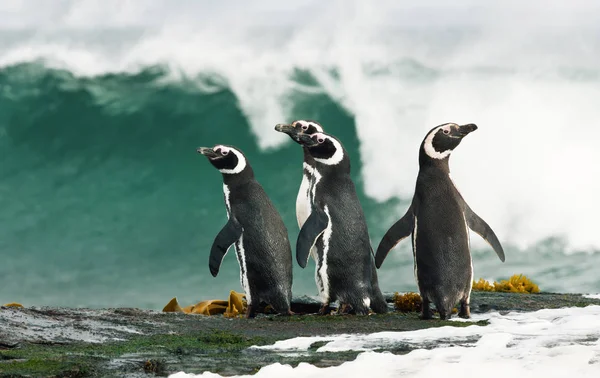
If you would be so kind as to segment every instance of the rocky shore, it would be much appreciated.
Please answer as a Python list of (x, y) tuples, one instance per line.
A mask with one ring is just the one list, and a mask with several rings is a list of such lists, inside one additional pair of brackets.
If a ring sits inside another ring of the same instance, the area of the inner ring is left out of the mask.
[[(358, 352), (315, 353), (319, 343), (311, 346), (307, 353), (284, 355), (250, 347), (254, 345), (268, 345), (280, 340), (301, 336), (323, 336), (335, 334), (364, 334), (385, 331), (405, 331), (444, 326), (466, 327), (474, 324), (485, 326), (486, 322), (420, 321), (416, 312), (402, 313), (393, 311), (385, 315), (358, 316), (348, 315), (319, 316), (314, 314), (319, 305), (308, 297), (294, 299), (294, 311), (306, 314), (289, 317), (260, 315), (255, 319), (246, 319), (159, 312), (132, 308), (103, 309), (99, 310), (45, 307), (18, 308), (0, 307), (0, 377), (130, 377), (163, 376), (183, 370), (189, 373), (200, 373), (208, 370), (222, 375), (251, 374), (266, 365), (276, 362), (295, 365), (301, 362), (307, 362), (319, 366), (337, 365), (355, 358)], [(577, 294), (520, 294), (489, 292), (472, 292), (472, 313), (523, 311), (593, 305), (600, 305), (600, 299), (590, 299)], [(395, 353), (407, 353), (416, 347), (408, 344), (392, 350), (381, 348)], [(391, 310), (392, 295), (387, 295)]]

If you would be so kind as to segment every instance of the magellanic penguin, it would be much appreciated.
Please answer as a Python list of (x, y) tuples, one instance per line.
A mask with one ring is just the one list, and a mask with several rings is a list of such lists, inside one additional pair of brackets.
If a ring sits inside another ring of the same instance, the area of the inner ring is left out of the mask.
[(317, 251), (316, 280), (320, 290), (322, 305), (320, 313), (325, 314), (329, 312), (330, 303), (337, 300), (342, 305), (352, 307), (356, 314), (368, 314), (370, 308), (377, 313), (387, 313), (387, 305), (379, 287), (367, 225), (361, 205), (357, 196), (355, 186), (350, 176), (350, 160), (340, 141), (328, 134), (317, 133), (312, 135), (304, 134), (300, 135), (300, 141), (308, 150), (315, 162), (314, 176), (310, 188), (311, 203), (312, 207), (310, 215), (302, 227), (297, 240), (296, 255), (299, 265), (304, 268), (307, 264), (309, 252), (314, 245)]
[[(303, 175), (296, 201), (296, 215), (299, 228), (301, 228), (310, 214), (311, 209), (309, 191), (309, 187), (314, 174), (315, 161), (308, 151), (307, 146), (302, 146), (304, 155), (303, 166)], [(275, 126), (275, 130), (281, 132), (288, 134), (295, 142), (300, 143), (300, 136), (304, 134), (310, 135), (324, 131), (322, 127), (318, 122), (306, 120), (298, 120), (288, 124), (279, 124)]]
[[(300, 136), (304, 134), (311, 135), (318, 132), (323, 132), (322, 126), (318, 123), (314, 121), (304, 120), (298, 120), (288, 124), (279, 124), (275, 126), (275, 130), (281, 132), (288, 134), (294, 141), (302, 145), (303, 153), (303, 170), (302, 179), (296, 201), (296, 212), (298, 227), (301, 229), (306, 220), (309, 216), (311, 212), (310, 186), (314, 175), (315, 163), (314, 159), (308, 151), (308, 148), (300, 143)], [(319, 265), (317, 252), (315, 247), (311, 248), (310, 254), (317, 265)], [(323, 296), (322, 289), (322, 285), (318, 285), (319, 295)], [(316, 282), (320, 282), (318, 276), (318, 271), (315, 271), (315, 278)]]
[(381, 266), (388, 253), (403, 239), (412, 234), (415, 276), (422, 299), (422, 319), (431, 319), (430, 301), (434, 303), (442, 319), (450, 318), (454, 305), (460, 302), (459, 317), (470, 318), (470, 296), (473, 278), (473, 269), (470, 251), (469, 236), (469, 228), (485, 239), (492, 247), (503, 263), (505, 259), (504, 251), (493, 230), (467, 204), (450, 178), (449, 156), (465, 136), (478, 128), (475, 124), (460, 125), (449, 123), (434, 127), (425, 137), (420, 147), (419, 158), (419, 170), (413, 200), (406, 214), (389, 229), (378, 246), (376, 257), (377, 269)]
[(240, 270), (240, 280), (245, 293), (248, 306), (246, 317), (254, 317), (256, 311), (261, 302), (269, 304), (280, 314), (291, 314), (290, 308), (292, 281), (292, 253), (287, 230), (280, 215), (261, 186), (255, 178), (252, 168), (242, 152), (231, 146), (218, 145), (213, 148), (198, 148), (198, 152), (207, 157), (212, 165), (222, 173), (224, 196), (228, 218), (228, 222), (217, 235), (210, 252), (209, 267), (212, 275), (216, 277), (223, 259), (231, 245), (235, 244)]

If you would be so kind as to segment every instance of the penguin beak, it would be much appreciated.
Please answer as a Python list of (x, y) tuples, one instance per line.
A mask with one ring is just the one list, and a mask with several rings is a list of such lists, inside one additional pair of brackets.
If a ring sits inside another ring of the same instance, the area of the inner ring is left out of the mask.
[(219, 156), (218, 155), (212, 148), (203, 147), (199, 147), (197, 150), (197, 152), (209, 158), (213, 159)]
[(299, 143), (304, 145), (308, 147), (310, 147), (314, 146), (318, 144), (315, 140), (312, 139), (311, 135), (306, 134), (303, 134), (299, 135)]
[(296, 129), (292, 125), (286, 124), (278, 124), (274, 127), (276, 131), (285, 133), (289, 135), (294, 134), (296, 133)]
[(474, 131), (478, 129), (477, 125), (473, 124), (465, 124), (467, 125), (463, 125), (459, 126), (459, 132), (462, 137), (463, 137)]

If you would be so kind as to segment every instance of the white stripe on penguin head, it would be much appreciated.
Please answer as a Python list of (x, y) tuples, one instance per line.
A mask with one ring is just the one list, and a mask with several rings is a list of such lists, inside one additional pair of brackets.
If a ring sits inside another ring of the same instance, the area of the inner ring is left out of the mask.
[(434, 159), (438, 159), (439, 160), (444, 159), (451, 154), (452, 150), (448, 150), (441, 152), (439, 152), (434, 148), (432, 143), (435, 136), (440, 129), (445, 130), (451, 131), (451, 126), (455, 124), (446, 124), (432, 130), (427, 136), (424, 143), (424, 147), (426, 154), (430, 157)]
[(220, 149), (220, 152), (225, 154), (232, 153), (236, 155), (238, 159), (237, 165), (232, 169), (219, 169), (220, 172), (226, 174), (237, 174), (243, 171), (247, 164), (245, 158), (241, 152), (233, 148), (228, 147), (221, 145), (216, 145), (213, 150), (216, 152)]
[(343, 149), (340, 143), (334, 138), (328, 136), (322, 133), (316, 133), (310, 136), (319, 138), (317, 139), (329, 140), (332, 142), (336, 150), (334, 154), (329, 158), (325, 159), (319, 158), (314, 158), (314, 160), (320, 163), (327, 165), (337, 165), (342, 161), (344, 156)]
[(298, 120), (294, 123), (297, 123), (301, 125), (301, 126), (305, 126), (310, 127), (311, 125), (317, 129), (317, 132), (323, 132), (323, 128), (318, 124), (316, 122), (312, 122), (303, 120)]

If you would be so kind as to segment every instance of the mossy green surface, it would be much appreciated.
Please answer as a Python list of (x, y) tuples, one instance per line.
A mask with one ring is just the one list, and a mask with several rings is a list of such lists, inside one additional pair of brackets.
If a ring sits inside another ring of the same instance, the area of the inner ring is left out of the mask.
[[(332, 366), (354, 359), (359, 352), (328, 353), (316, 352), (324, 343), (314, 343), (306, 353), (282, 355), (274, 352), (248, 348), (253, 345), (270, 345), (279, 340), (302, 336), (322, 336), (342, 334), (365, 334), (384, 331), (409, 331), (442, 326), (466, 327), (472, 325), (485, 326), (488, 322), (460, 322), (435, 319), (427, 321), (420, 320), (416, 312), (363, 316), (345, 315), (320, 316), (316, 315), (278, 316), (260, 316), (255, 319), (227, 319), (221, 316), (208, 317), (200, 315), (168, 314), (131, 309), (79, 312), (75, 309), (0, 309), (11, 319), (26, 315), (35, 319), (45, 317), (64, 321), (65, 326), (76, 320), (81, 327), (87, 317), (138, 330), (144, 334), (115, 332), (115, 337), (126, 340), (97, 343), (63, 340), (54, 340), (44, 343), (22, 335), (22, 328), (6, 329), (0, 323), (0, 377), (127, 377), (164, 376), (179, 371), (198, 373), (209, 371), (225, 375), (252, 374), (262, 367), (277, 362), (294, 366), (301, 362), (307, 362), (317, 366)], [(572, 307), (600, 304), (600, 300), (587, 298), (574, 294), (521, 294), (490, 292), (474, 292), (472, 296), (472, 312), (479, 313), (490, 311), (533, 311), (546, 308)], [(436, 346), (399, 343), (380, 350), (395, 353), (407, 353), (416, 348), (427, 348)], [(84, 329), (91, 333), (95, 329)]]
[[(181, 370), (198, 373), (208, 370), (218, 373), (229, 374), (251, 374), (267, 364), (278, 362), (296, 365), (302, 361), (323, 366), (338, 364), (355, 358), (358, 352), (331, 353), (313, 353), (307, 356), (289, 357), (284, 358), (274, 353), (258, 351), (247, 351), (249, 346), (271, 344), (282, 338), (272, 335), (249, 337), (237, 332), (211, 330), (206, 332), (194, 334), (135, 336), (125, 341), (99, 344), (77, 343), (62, 345), (23, 344), (19, 349), (0, 350), (0, 377), (43, 376), (72, 377), (121, 376), (126, 373), (147, 373), (165, 375)], [(347, 323), (380, 324), (389, 320), (399, 324), (407, 330), (446, 326), (462, 327), (474, 324), (485, 326), (486, 322), (454, 322), (437, 320), (422, 322), (413, 313), (409, 316), (393, 313), (373, 317), (335, 316), (266, 317), (252, 321), (262, 323), (266, 326), (275, 322), (284, 322), (290, 324), (332, 324)], [(119, 365), (114, 362), (119, 360), (127, 361)], [(312, 351), (319, 349), (317, 344)]]
[[(21, 376), (57, 376), (72, 377), (103, 376), (110, 375), (112, 369), (105, 367), (109, 361), (127, 356), (134, 360), (139, 360), (139, 371), (157, 372), (163, 370), (158, 367), (165, 363), (160, 361), (160, 357), (184, 355), (213, 355), (222, 359), (229, 358), (252, 345), (263, 345), (268, 342), (266, 338), (249, 338), (241, 335), (228, 332), (215, 331), (196, 335), (166, 335), (136, 336), (127, 341), (99, 344), (77, 343), (62, 345), (48, 345), (24, 344), (20, 349), (0, 350), (0, 377)], [(146, 358), (142, 356), (157, 356), (159, 359)]]

